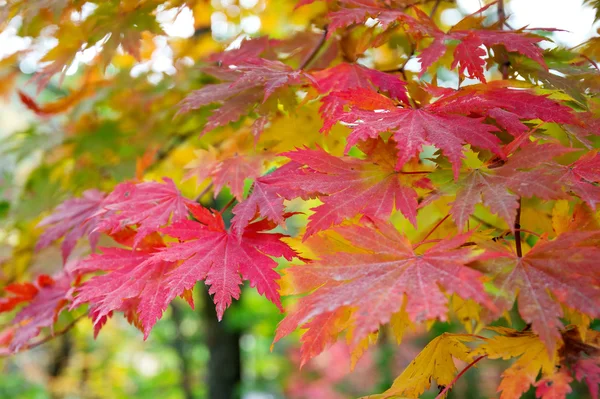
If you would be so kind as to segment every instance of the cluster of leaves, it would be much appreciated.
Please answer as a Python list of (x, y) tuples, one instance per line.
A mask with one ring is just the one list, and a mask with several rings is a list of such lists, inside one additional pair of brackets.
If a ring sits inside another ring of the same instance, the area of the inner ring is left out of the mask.
[[(86, 307), (96, 332), (118, 311), (147, 335), (173, 299), (180, 295), (193, 306), (192, 290), (199, 280), (210, 287), (219, 320), (240, 292), (243, 280), (283, 311), (280, 295), (302, 295), (287, 311), (277, 330), (276, 341), (302, 328), (302, 364), (345, 336), (354, 362), (388, 325), (399, 343), (408, 328), (456, 317), (464, 323), (466, 334), (444, 334), (432, 340), (380, 398), (419, 397), (435, 379), (442, 398), (459, 376), (453, 359), (469, 363), (467, 369), (483, 359), (518, 358), (504, 373), (499, 389), (504, 399), (517, 398), (534, 386), (538, 398), (565, 398), (573, 380), (585, 381), (596, 399), (600, 380), (600, 339), (589, 323), (600, 316), (600, 228), (596, 205), (600, 200), (600, 168), (597, 88), (600, 75), (593, 58), (566, 50), (543, 51), (539, 44), (550, 30), (503, 30), (504, 22), (486, 23), (492, 4), (467, 17), (445, 33), (425, 11), (435, 11), (440, 3), (399, 0), (341, 0), (323, 2), (301, 1), (298, 6), (315, 7), (315, 21), (326, 21), (319, 33), (305, 32), (280, 41), (263, 37), (241, 40), (238, 48), (205, 56), (201, 72), (219, 81), (192, 91), (166, 114), (187, 122), (196, 113), (208, 114), (201, 134), (210, 148), (200, 151), (187, 176), (207, 185), (195, 200), (184, 196), (171, 178), (144, 182), (144, 169), (168, 155), (140, 159), (137, 180), (121, 182), (105, 193), (93, 188), (61, 204), (37, 225), (44, 230), (35, 248), (38, 252), (60, 240), (65, 267), (54, 277), (40, 276), (35, 283), (9, 284), (0, 303), (0, 312), (8, 312), (25, 303), (1, 338), (9, 353), (35, 346), (40, 329), (54, 325), (60, 313)], [(63, 30), (76, 28), (88, 46), (111, 33), (102, 53), (105, 66), (119, 46), (136, 56), (143, 31), (155, 32), (155, 2), (145, 2), (142, 8), (126, 2), (102, 2), (85, 21), (58, 25)], [(42, 84), (68, 64), (84, 44), (63, 31), (59, 45), (46, 57), (53, 62), (41, 74)], [(370, 54), (399, 37), (407, 43), (407, 50), (396, 49), (393, 69), (366, 67)], [(318, 127), (288, 137), (281, 127), (317, 106)], [(216, 196), (227, 186), (233, 198), (220, 212), (197, 203), (211, 188)], [(287, 229), (300, 201), (311, 211), (298, 236)], [(528, 325), (522, 331), (489, 325), (512, 314)], [(44, 107), (23, 94), (22, 101), (39, 115), (63, 111), (66, 106)], [(458, 88), (450, 88), (437, 78), (441, 69), (457, 70)], [(80, 239), (87, 238), (93, 253), (82, 259), (73, 250)], [(11, 14), (30, 15), (32, 5), (9, 1)], [(59, 15), (79, 9), (67, 2), (57, 11), (40, 2), (44, 12)], [(274, 257), (296, 262), (280, 277)], [(414, 56), (420, 61), (420, 71), (412, 72), (405, 67)], [(95, 248), (100, 237), (111, 237), (113, 246)], [(74, 103), (94, 93), (84, 85)], [(222, 216), (235, 201), (229, 227)], [(168, 7), (193, 6), (190, 2), (169, 2)], [(28, 21), (28, 30), (45, 25), (41, 22)], [(327, 133), (338, 141), (324, 141)], [(293, 141), (292, 149), (281, 142)]]

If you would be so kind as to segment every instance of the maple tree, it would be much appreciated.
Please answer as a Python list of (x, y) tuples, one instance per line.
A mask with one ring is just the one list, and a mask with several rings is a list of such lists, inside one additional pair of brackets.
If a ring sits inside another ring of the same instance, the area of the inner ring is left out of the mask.
[[(12, 318), (0, 335), (1, 353), (7, 356), (39, 346), (88, 317), (97, 335), (115, 314), (122, 314), (147, 337), (177, 296), (194, 306), (194, 287), (203, 280), (221, 321), (245, 282), (285, 314), (274, 334), (274, 342), (302, 329), (300, 359), (302, 365), (345, 337), (353, 367), (368, 347), (389, 332), (399, 345), (408, 330), (450, 320), (460, 320), (465, 331), (443, 333), (429, 342), (386, 391), (369, 398), (418, 398), (436, 382), (440, 399), (475, 365), (496, 359), (516, 359), (503, 371), (498, 390), (502, 399), (518, 398), (533, 388), (538, 399), (565, 398), (576, 381), (586, 383), (591, 397), (598, 399), (600, 379), (600, 334), (592, 326), (600, 314), (600, 147), (598, 38), (572, 49), (543, 47), (554, 30), (508, 26), (503, 1), (490, 3), (446, 30), (441, 25), (438, 8), (452, 6), (436, 0), (302, 0), (293, 6), (307, 12), (306, 31), (241, 38), (225, 49), (202, 38), (202, 15), (208, 15), (211, 6), (202, 1), (91, 1), (94, 7), (85, 18), (81, 1), (5, 1), (0, 15), (22, 18), (21, 34), (41, 38), (43, 29), (55, 25), (58, 44), (41, 59), (48, 64), (32, 78), (38, 91), (63, 81), (68, 67), (83, 52), (95, 47), (97, 53), (74, 88), (62, 98), (43, 104), (26, 86), (17, 90), (20, 101), (43, 122), (64, 115), (76, 121), (66, 129), (64, 141), (52, 148), (60, 155), (47, 158), (48, 169), (36, 179), (80, 186), (29, 217), (33, 253), (38, 254), (60, 245), (63, 265), (50, 273), (33, 273), (30, 282), (5, 279), (0, 308)], [(132, 76), (134, 66), (152, 54), (154, 38), (164, 33), (156, 17), (161, 12), (186, 8), (197, 18), (195, 35), (173, 42), (175, 73), (154, 84)], [(63, 152), (72, 156), (74, 164), (58, 159)], [(179, 162), (183, 151), (196, 154)], [(466, 364), (459, 373), (455, 360)], [(160, 168), (169, 163), (173, 174)]]

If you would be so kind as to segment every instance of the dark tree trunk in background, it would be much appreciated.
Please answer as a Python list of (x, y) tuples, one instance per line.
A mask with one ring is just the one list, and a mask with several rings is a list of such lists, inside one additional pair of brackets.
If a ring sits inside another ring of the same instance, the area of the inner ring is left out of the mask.
[(203, 308), (205, 328), (206, 328), (206, 340), (210, 353), (210, 357), (208, 367), (208, 375), (209, 399), (235, 399), (240, 398), (241, 372), (240, 339), (241, 335), (240, 331), (235, 331), (227, 327), (224, 321), (218, 322), (215, 309), (212, 299), (208, 293), (208, 289), (204, 288), (205, 300)]
[(185, 399), (194, 399), (192, 384), (192, 371), (190, 365), (190, 359), (188, 353), (188, 343), (187, 341), (181, 332), (181, 326), (183, 319), (183, 312), (179, 303), (173, 302), (171, 305), (171, 317), (176, 329), (176, 334), (171, 343), (178, 355), (179, 359), (180, 383)]
[[(51, 360), (48, 366), (48, 376), (51, 382), (59, 377), (67, 367), (73, 351), (73, 339), (70, 333), (66, 333), (59, 338), (58, 347), (53, 351)], [(63, 396), (52, 391), (50, 393), (51, 397), (57, 399)]]

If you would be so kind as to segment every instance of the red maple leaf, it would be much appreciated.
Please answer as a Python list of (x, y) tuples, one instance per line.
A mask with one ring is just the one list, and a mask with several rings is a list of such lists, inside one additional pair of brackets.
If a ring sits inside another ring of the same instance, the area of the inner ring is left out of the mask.
[[(499, 46), (503, 46), (508, 52), (515, 52), (525, 56), (546, 67), (542, 53), (542, 49), (536, 44), (547, 39), (524, 30), (506, 31), (488, 28), (480, 29), (472, 29), (477, 25), (481, 26), (484, 20), (481, 16), (483, 12), (489, 5), (466, 17), (447, 33), (440, 30), (427, 14), (416, 7), (410, 8), (416, 14), (413, 18), (387, 2), (372, 0), (345, 0), (340, 2), (342, 7), (338, 10), (330, 12), (328, 16), (330, 20), (329, 31), (330, 36), (337, 29), (364, 22), (369, 18), (376, 19), (384, 31), (395, 23), (403, 24), (407, 33), (418, 40), (424, 37), (430, 37), (434, 39), (433, 43), (428, 44), (418, 57), (421, 63), (421, 75), (425, 73), (428, 68), (445, 54), (450, 44), (458, 41), (454, 51), (452, 69), (458, 65), (461, 76), (466, 71), (468, 77), (475, 78), (485, 82), (484, 72), (486, 51), (480, 47), (484, 47), (489, 51)], [(471, 28), (467, 30), (460, 29), (465, 26)]]
[(536, 94), (530, 90), (507, 87), (502, 81), (493, 83), (467, 86), (458, 90), (446, 88), (435, 88), (430, 86), (426, 89), (434, 96), (439, 97), (432, 107), (441, 109), (445, 112), (484, 117), (488, 117), (494, 119), (498, 125), (512, 135), (518, 137), (530, 129), (520, 121), (538, 119), (544, 122), (550, 122), (562, 124), (579, 124), (577, 119), (572, 109), (544, 96)]
[(53, 213), (42, 220), (37, 226), (45, 228), (36, 245), (36, 251), (43, 249), (62, 237), (64, 237), (61, 247), (63, 259), (65, 262), (80, 238), (86, 235), (93, 250), (97, 242), (99, 233), (95, 230), (100, 219), (94, 215), (101, 209), (105, 199), (105, 194), (97, 190), (88, 190), (83, 193), (81, 198), (70, 199), (57, 206)]
[(206, 72), (226, 82), (206, 86), (189, 94), (180, 104), (179, 114), (188, 112), (213, 103), (223, 103), (220, 107), (212, 112), (203, 131), (205, 133), (217, 127), (226, 125), (239, 119), (253, 110), (263, 116), (269, 113), (262, 106), (276, 90), (292, 85), (299, 85), (314, 82), (313, 78), (308, 74), (302, 71), (297, 71), (278, 61), (273, 61), (261, 58), (243, 60), (235, 65), (224, 68), (214, 68), (206, 69)]
[(573, 381), (573, 379), (566, 370), (562, 370), (540, 380), (535, 384), (536, 388), (535, 395), (536, 393), (536, 398), (547, 399), (564, 399), (572, 390), (569, 384)]
[[(321, 253), (319, 261), (303, 266), (295, 266), (286, 270), (295, 288), (295, 293), (311, 292), (299, 300), (296, 310), (288, 314), (278, 327), (276, 341), (298, 328), (324, 328), (307, 323), (312, 319), (340, 309), (352, 309), (352, 344), (356, 345), (364, 337), (389, 321), (394, 313), (399, 312), (404, 307), (410, 319), (417, 322), (434, 319), (446, 320), (448, 300), (446, 294), (453, 293), (493, 307), (484, 290), (480, 273), (464, 265), (476, 259), (473, 249), (461, 247), (471, 235), (465, 234), (441, 241), (434, 246), (421, 253), (416, 253), (414, 246), (389, 223), (377, 223), (378, 228), (353, 225), (332, 229), (348, 242), (342, 251), (333, 250), (340, 240), (317, 242), (318, 246), (327, 249), (326, 253)], [(309, 349), (310, 354), (316, 354), (314, 349)]]
[[(2, 313), (10, 311), (19, 305), (25, 302), (29, 302), (37, 295), (39, 291), (36, 285), (32, 283), (26, 282), (24, 283), (13, 283), (4, 287), (4, 292), (8, 294), (9, 296), (0, 299), (0, 313)], [(48, 276), (40, 276), (41, 279)]]
[(263, 36), (255, 38), (244, 38), (241, 42), (238, 48), (228, 49), (224, 51), (211, 54), (207, 59), (208, 61), (215, 62), (223, 66), (234, 65), (248, 59), (255, 59), (260, 57), (264, 53), (268, 52), (271, 46), (274, 41), (267, 36)]
[(40, 332), (41, 328), (53, 326), (59, 315), (71, 299), (73, 275), (63, 272), (53, 278), (47, 275), (40, 275), (34, 283), (12, 284), (6, 287), (5, 291), (12, 293), (10, 297), (0, 300), (0, 312), (10, 311), (16, 306), (23, 303), (28, 303), (16, 315), (11, 323), (13, 325), (9, 341), (9, 348), (12, 352), (16, 352), (27, 345), (31, 339), (35, 338)]
[(283, 225), (285, 218), (285, 212), (284, 199), (292, 200), (291, 199), (305, 195), (302, 190), (297, 188), (295, 178), (301, 165), (294, 162), (289, 162), (268, 175), (260, 177), (254, 181), (251, 192), (247, 199), (237, 204), (232, 210), (234, 216), (232, 219), (231, 230), (240, 238), (251, 220), (255, 218), (257, 214), (278, 225)]
[(272, 223), (264, 220), (249, 224), (239, 239), (233, 234), (225, 229), (223, 219), (219, 213), (213, 213), (197, 204), (188, 205), (190, 211), (197, 221), (186, 220), (175, 223), (162, 230), (167, 234), (180, 240), (180, 243), (173, 244), (157, 253), (154, 258), (167, 262), (182, 262), (179, 266), (165, 275), (163, 284), (169, 291), (172, 297), (192, 288), (197, 281), (204, 280), (210, 287), (209, 293), (213, 295), (218, 318), (221, 319), (225, 310), (232, 303), (232, 298), (239, 299), (242, 278), (249, 281), (251, 286), (281, 309), (277, 280), (280, 276), (274, 269), (278, 264), (269, 256), (282, 257), (291, 260), (297, 253), (281, 240), (284, 235), (264, 233), (276, 226)]
[(90, 304), (89, 314), (92, 319), (96, 334), (114, 311), (123, 311), (130, 320), (135, 313), (135, 322), (144, 333), (144, 339), (146, 339), (157, 320), (161, 318), (164, 311), (174, 296), (169, 298), (168, 293), (164, 285), (166, 273), (175, 267), (175, 263), (157, 260), (154, 256), (157, 251), (165, 246), (161, 239), (156, 233), (147, 237), (139, 248), (134, 250), (125, 248), (101, 248), (102, 254), (94, 254), (79, 263), (76, 268), (76, 272), (81, 274), (101, 271), (105, 273), (91, 278), (79, 287), (71, 309), (86, 303)]
[[(355, 89), (347, 92), (351, 104), (350, 111), (341, 116), (341, 121), (347, 123), (352, 128), (352, 132), (347, 139), (347, 151), (359, 141), (379, 137), (380, 133), (390, 131), (394, 140), (397, 144), (398, 154), (397, 168), (400, 168), (411, 159), (419, 154), (423, 145), (431, 144), (439, 148), (452, 164), (455, 178), (458, 178), (463, 154), (463, 145), (469, 143), (477, 147), (490, 150), (503, 158), (499, 145), (501, 141), (491, 133), (499, 130), (495, 127), (484, 123), (483, 118), (473, 118), (458, 114), (446, 112), (444, 107), (433, 104), (425, 105), (418, 109), (399, 107), (389, 99), (370, 90), (362, 89)], [(376, 103), (381, 108), (375, 109), (365, 109), (360, 107), (366, 103)]]
[(155, 232), (170, 221), (175, 222), (186, 219), (188, 214), (186, 206), (194, 202), (182, 196), (172, 180), (164, 177), (164, 183), (154, 182), (145, 182), (136, 184), (128, 182), (119, 184), (106, 199), (106, 204), (98, 213), (102, 218), (98, 225), (97, 230), (107, 231), (111, 236), (128, 226), (137, 226), (137, 233), (133, 245), (134, 249), (147, 235)]
[(482, 243), (490, 252), (491, 259), (482, 261), (483, 269), (494, 277), (494, 281), (500, 291), (494, 301), (501, 310), (509, 310), (518, 298), (518, 309), (521, 316), (527, 323), (531, 323), (532, 330), (539, 335), (546, 345), (549, 353), (553, 353), (557, 341), (561, 339), (559, 330), (564, 326), (559, 318), (563, 315), (560, 303), (594, 317), (600, 316), (600, 309), (597, 305), (600, 300), (600, 277), (597, 266), (597, 259), (600, 259), (600, 236), (598, 231), (565, 232), (552, 241), (540, 240), (523, 258), (497, 243)]
[(587, 153), (578, 160), (569, 165), (561, 165), (557, 163), (547, 163), (540, 167), (540, 171), (547, 176), (553, 187), (559, 189), (560, 187), (578, 196), (594, 210), (596, 209), (596, 204), (600, 202), (600, 187), (596, 183), (600, 182), (600, 155), (595, 150)]
[(394, 148), (396, 144), (391, 140), (385, 143), (381, 138), (364, 143), (361, 147), (370, 158), (365, 160), (349, 157), (334, 157), (320, 148), (316, 150), (304, 149), (282, 154), (304, 167), (288, 176), (289, 185), (295, 184), (295, 188), (301, 189), (306, 195), (317, 196), (324, 204), (312, 209), (315, 213), (310, 218), (304, 238), (342, 222), (359, 214), (375, 219), (387, 220), (394, 208), (398, 210), (416, 226), (417, 193), (412, 187), (412, 182), (420, 179), (419, 175), (405, 175), (395, 170), (396, 160)]
[(448, 187), (455, 191), (456, 197), (450, 210), (451, 215), (459, 228), (464, 228), (477, 203), (483, 202), (491, 211), (504, 219), (509, 226), (513, 227), (519, 203), (519, 197), (536, 197), (547, 200), (565, 198), (566, 194), (561, 189), (555, 185), (556, 176), (547, 173), (539, 166), (557, 157), (573, 150), (554, 143), (539, 144), (530, 142), (509, 158), (506, 163), (498, 167), (494, 159), (477, 168), (473, 168), (462, 174), (458, 182), (449, 181), (440, 188), (443, 190)]
[(214, 197), (216, 198), (224, 186), (228, 186), (232, 194), (238, 201), (242, 201), (244, 192), (244, 183), (246, 179), (255, 179), (260, 176), (264, 157), (262, 156), (247, 156), (237, 153), (232, 156), (222, 158), (217, 155), (212, 147), (207, 151), (199, 151), (197, 159), (192, 162), (186, 167), (190, 169), (184, 178), (188, 179), (195, 176), (199, 184), (210, 177), (214, 186)]
[(585, 379), (587, 385), (591, 396), (594, 399), (598, 399), (599, 395), (600, 377), (600, 359), (580, 359), (573, 368), (574, 373), (577, 380), (581, 381)]
[(395, 76), (391, 74), (364, 67), (358, 64), (342, 63), (334, 67), (312, 73), (316, 80), (318, 89), (320, 93), (331, 93), (323, 98), (320, 113), (325, 115), (329, 115), (320, 131), (327, 132), (332, 128), (336, 121), (343, 113), (343, 108), (346, 102), (343, 96), (335, 95), (335, 93), (345, 91), (349, 89), (358, 88), (380, 90), (387, 93), (393, 98), (407, 104), (409, 103), (406, 91), (406, 83)]
[(383, 30), (387, 29), (394, 21), (417, 22), (413, 18), (398, 9), (407, 6), (400, 1), (388, 0), (341, 0), (339, 3), (341, 7), (335, 11), (329, 12), (328, 17), (330, 21), (328, 32), (329, 37), (338, 29), (365, 22), (369, 18), (376, 19)]
[(356, 215), (361, 214), (377, 219), (387, 219), (394, 209), (399, 210), (411, 223), (416, 224), (417, 194), (413, 187), (428, 187), (427, 180), (420, 175), (395, 170), (394, 142), (377, 139), (361, 143), (361, 149), (368, 155), (369, 161), (350, 157), (335, 157), (320, 149), (315, 150), (303, 149), (281, 154), (293, 160), (272, 174), (256, 180), (251, 195), (233, 209), (232, 229), (238, 233), (253, 219), (258, 211), (259, 215), (281, 225), (284, 220), (284, 199), (290, 200), (299, 196), (305, 199), (318, 197), (324, 204), (312, 209), (316, 212), (310, 216), (305, 238), (317, 232), (328, 228)]

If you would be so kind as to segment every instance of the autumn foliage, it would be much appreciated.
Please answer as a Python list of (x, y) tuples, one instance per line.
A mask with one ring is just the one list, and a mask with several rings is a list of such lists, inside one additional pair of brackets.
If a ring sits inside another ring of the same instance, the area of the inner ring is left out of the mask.
[[(66, 326), (57, 322), (60, 314), (88, 315), (97, 335), (110, 319), (121, 313), (147, 337), (170, 304), (178, 295), (194, 306), (192, 291), (200, 280), (208, 286), (220, 321), (233, 301), (241, 297), (244, 280), (285, 314), (274, 335), (275, 342), (301, 329), (301, 363), (305, 363), (340, 340), (351, 348), (353, 364), (384, 330), (400, 343), (406, 331), (438, 321), (460, 320), (465, 332), (442, 334), (428, 343), (388, 390), (370, 398), (418, 398), (435, 383), (443, 398), (466, 368), (495, 359), (515, 359), (504, 371), (498, 390), (502, 399), (519, 398), (533, 386), (537, 398), (565, 398), (574, 380), (586, 382), (591, 396), (597, 399), (600, 380), (600, 334), (589, 326), (600, 314), (600, 177), (597, 42), (571, 49), (543, 49), (553, 30), (505, 26), (502, 2), (489, 4), (446, 31), (437, 26), (439, 1), (377, 0), (299, 1), (296, 7), (311, 15), (305, 31), (240, 39), (226, 50), (194, 54), (181, 39), (176, 56), (195, 60), (172, 78), (173, 89), (162, 98), (134, 94), (153, 89), (136, 84), (125, 93), (101, 90), (126, 83), (130, 75), (105, 73), (110, 64), (128, 71), (133, 62), (123, 58), (143, 59), (149, 36), (162, 33), (155, 16), (157, 6), (175, 9), (187, 5), (198, 15), (211, 7), (203, 1), (102, 2), (83, 22), (64, 17), (80, 8), (79, 2), (61, 1), (59, 5), (9, 0), (4, 7), (9, 16), (21, 15), (33, 34), (43, 26), (57, 23), (59, 42), (43, 59), (50, 63), (33, 78), (40, 90), (63, 73), (78, 52), (101, 41), (102, 47), (83, 78), (82, 87), (55, 103), (41, 104), (20, 90), (21, 101), (41, 119), (67, 112), (87, 101), (135, 109), (126, 124), (148, 143), (135, 157), (137, 173), (92, 186), (40, 216), (36, 252), (60, 245), (64, 267), (53, 275), (32, 276), (31, 282), (13, 282), (4, 286), (0, 312), (13, 312), (14, 318), (1, 336), (4, 355), (35, 347)], [(177, 153), (177, 146), (199, 136), (196, 159), (175, 175), (160, 177), (160, 164)], [(160, 134), (172, 127), (185, 133), (169, 138)], [(195, 193), (178, 188), (188, 180), (197, 185)], [(95, 159), (80, 155), (80, 166), (94, 166)], [(228, 198), (218, 206), (207, 194)], [(100, 123), (96, 114), (80, 123)], [(515, 317), (524, 322), (525, 328), (514, 328)], [(199, 117), (202, 125), (185, 131)], [(454, 73), (451, 85), (443, 74)]]

